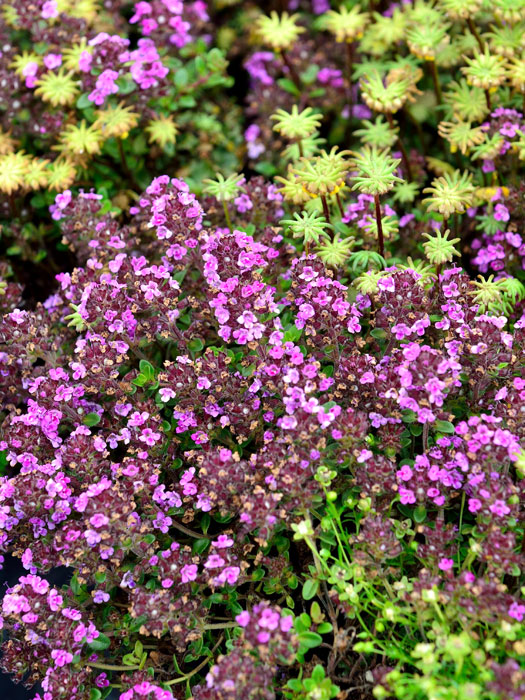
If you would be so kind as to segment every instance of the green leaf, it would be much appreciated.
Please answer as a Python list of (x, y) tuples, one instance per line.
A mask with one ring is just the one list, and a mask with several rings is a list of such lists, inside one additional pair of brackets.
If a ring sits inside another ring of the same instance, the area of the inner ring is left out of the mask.
[(422, 505), (418, 505), (415, 509), (413, 514), (415, 522), (420, 523), (424, 521), (426, 519), (427, 515), (427, 511), (425, 507)]
[(433, 424), (436, 430), (440, 432), (450, 434), (454, 434), (455, 430), (454, 426), (451, 422), (437, 419)]
[(287, 682), (287, 686), (286, 687), (294, 691), (299, 692), (303, 689), (303, 685), (300, 679), (292, 679)]
[(300, 97), (301, 93), (293, 81), (287, 78), (282, 78), (277, 81), (278, 85), (287, 92), (295, 96)]
[(89, 413), (84, 416), (83, 423), (85, 425), (88, 427), (92, 427), (97, 425), (100, 421), (101, 420), (101, 416), (99, 414), (95, 413)]
[(100, 633), (98, 637), (89, 643), (88, 646), (95, 651), (102, 651), (110, 647), (111, 641), (107, 636), (102, 633)]
[(302, 595), (304, 600), (310, 600), (316, 596), (319, 586), (319, 581), (315, 579), (307, 579), (303, 585), (302, 591)]
[(318, 646), (322, 643), (322, 636), (314, 632), (306, 631), (299, 634), (298, 637), (300, 645), (309, 649), (314, 648)]
[(181, 88), (188, 84), (189, 78), (188, 72), (185, 68), (181, 68), (177, 70), (174, 76), (174, 82), (177, 87)]
[(333, 631), (333, 627), (331, 623), (327, 622), (322, 622), (317, 628), (317, 632), (320, 634), (327, 634)]
[(188, 348), (191, 352), (196, 353), (200, 352), (204, 348), (204, 344), (200, 338), (193, 338), (188, 344)]
[(89, 101), (88, 93), (83, 93), (78, 99), (76, 103), (76, 107), (79, 109), (85, 109), (93, 106), (93, 102)]
[(90, 691), (90, 700), (101, 700), (102, 696), (102, 694), (100, 690), (96, 688), (91, 688)]
[(147, 380), (151, 380), (155, 378), (155, 370), (152, 364), (145, 360), (140, 360), (139, 365), (140, 372), (145, 376)]

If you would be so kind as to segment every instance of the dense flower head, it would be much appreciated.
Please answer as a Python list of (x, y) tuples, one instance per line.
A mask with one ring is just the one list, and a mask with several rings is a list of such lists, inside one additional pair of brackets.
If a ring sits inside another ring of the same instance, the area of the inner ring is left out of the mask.
[(284, 3), (184, 0), (5, 0), (0, 17), (0, 559), (9, 579), (0, 602), (0, 666), (39, 700), (183, 700), (247, 700), (363, 698), (514, 700), (523, 697), (525, 414), (525, 215), (523, 173), (525, 154), (523, 11), (513, 0), (448, 0), (359, 5), (302, 0)]

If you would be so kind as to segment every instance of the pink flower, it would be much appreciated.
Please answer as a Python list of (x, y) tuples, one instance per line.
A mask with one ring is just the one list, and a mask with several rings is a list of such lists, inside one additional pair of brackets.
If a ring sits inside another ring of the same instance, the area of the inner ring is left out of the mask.
[(41, 14), (42, 18), (47, 19), (51, 19), (57, 17), (59, 13), (58, 14), (57, 0), (46, 0), (43, 5)]
[(73, 659), (73, 655), (69, 652), (60, 649), (56, 649), (51, 651), (51, 658), (55, 661), (55, 666), (62, 667), (70, 663)]
[(438, 568), (443, 571), (447, 571), (453, 568), (454, 564), (453, 560), (448, 558), (443, 558), (439, 561), (438, 566)]

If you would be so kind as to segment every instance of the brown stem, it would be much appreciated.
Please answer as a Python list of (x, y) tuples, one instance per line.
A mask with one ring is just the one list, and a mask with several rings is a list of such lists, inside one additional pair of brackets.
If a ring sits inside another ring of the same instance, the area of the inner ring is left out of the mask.
[(299, 76), (296, 71), (288, 56), (284, 50), (281, 50), (281, 56), (285, 65), (288, 69), (290, 76), (296, 87), (300, 90), (301, 88), (301, 82)]
[[(397, 135), (397, 144), (401, 152), (403, 164), (407, 177), (407, 179), (410, 183), (413, 179), (412, 172), (407, 152), (401, 139), (399, 135)], [(392, 114), (387, 112), (386, 115), (391, 129), (395, 134), (395, 125), (393, 119)]]
[(382, 226), (381, 213), (381, 209), (380, 204), (379, 195), (374, 195), (375, 211), (378, 235), (379, 253), (385, 259), (384, 239)]
[(474, 23), (470, 17), (466, 18), (467, 26), (468, 26), (471, 33), (472, 33), (476, 40), (478, 44), (481, 51), (482, 52), (484, 52), (484, 44), (476, 28)]
[(330, 223), (330, 216), (328, 204), (327, 200), (325, 195), (320, 195), (321, 200), (323, 208), (323, 213), (327, 222)]
[(301, 158), (304, 157), (304, 152), (302, 143), (302, 139), (298, 139), (297, 142), (299, 153), (299, 154)]
[(492, 103), (489, 90), (487, 89), (484, 90), (485, 94), (487, 106), (490, 112), (491, 110), (492, 112)]
[(435, 60), (427, 61), (430, 65), (430, 70), (434, 86), (435, 93), (438, 104), (441, 105), (442, 103), (442, 95), (440, 83), (438, 74), (435, 62)]
[(343, 205), (341, 199), (338, 193), (336, 195), (336, 200), (341, 216), (342, 218), (345, 214)]

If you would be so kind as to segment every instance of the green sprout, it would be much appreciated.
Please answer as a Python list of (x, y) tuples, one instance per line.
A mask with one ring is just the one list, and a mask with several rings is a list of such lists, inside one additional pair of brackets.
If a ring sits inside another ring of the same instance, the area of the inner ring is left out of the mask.
[(485, 138), (485, 133), (481, 127), (472, 127), (470, 123), (459, 121), (449, 122), (443, 121), (438, 124), (438, 134), (449, 142), (451, 152), (453, 153), (459, 150), (464, 155), (475, 146), (483, 142)]
[(404, 182), (397, 183), (393, 190), (392, 199), (401, 204), (410, 204), (415, 200), (419, 193), (419, 185), (414, 182), (410, 182), (402, 181)]
[(304, 211), (300, 213), (294, 213), (294, 218), (280, 221), (283, 226), (288, 226), (294, 238), (303, 238), (307, 251), (311, 243), (318, 244), (321, 237), (325, 236), (327, 228), (334, 228), (331, 224), (326, 221), (325, 217), (315, 211), (309, 212)]
[(349, 9), (342, 5), (338, 10), (331, 10), (320, 17), (320, 26), (334, 35), (337, 42), (345, 42), (350, 43), (361, 37), (370, 20), (369, 14), (361, 12), (361, 6), (358, 4)]
[(350, 237), (345, 239), (337, 238), (332, 241), (328, 240), (322, 243), (317, 249), (317, 256), (326, 264), (333, 267), (341, 267), (346, 261), (352, 248), (356, 240)]
[(488, 114), (488, 109), (486, 105), (485, 94), (481, 88), (469, 85), (464, 77), (458, 81), (454, 81), (448, 84), (447, 90), (444, 94), (444, 101), (450, 108), (455, 120), (468, 123), (473, 122), (480, 121)]
[(464, 59), (467, 65), (462, 67), (461, 70), (470, 85), (481, 88), (485, 91), (486, 100), (488, 109), (492, 111), (492, 104), (490, 93), (498, 88), (506, 80), (506, 67), (503, 57), (499, 55), (492, 55), (486, 47), (484, 52), (476, 51), (473, 57), (465, 56)]
[(367, 120), (362, 120), (362, 128), (355, 130), (354, 135), (359, 137), (362, 142), (371, 146), (374, 146), (381, 149), (390, 148), (396, 143), (398, 135), (399, 128), (395, 126), (393, 130), (389, 123), (381, 116), (377, 116), (374, 122)]
[(363, 273), (353, 281), (353, 285), (360, 293), (369, 295), (377, 293), (378, 284), (380, 280), (386, 274), (382, 271), (374, 270), (370, 270)]
[(215, 179), (208, 178), (203, 180), (205, 187), (203, 187), (203, 192), (209, 194), (214, 197), (220, 202), (222, 202), (228, 227), (231, 229), (232, 225), (227, 204), (227, 202), (232, 200), (237, 197), (242, 188), (241, 183), (245, 180), (243, 176), (237, 173), (232, 174), (226, 178), (220, 173), (216, 173)]
[(403, 180), (394, 174), (401, 160), (392, 158), (387, 150), (380, 150), (372, 146), (365, 145), (360, 152), (353, 152), (352, 166), (356, 169), (357, 173), (353, 178), (354, 182), (352, 189), (356, 189), (363, 193), (370, 195), (374, 197), (377, 232), (379, 247), (379, 253), (383, 258), (385, 253), (380, 204), (379, 197), (392, 189), (396, 183)]
[(433, 180), (431, 186), (422, 190), (426, 194), (432, 195), (422, 201), (426, 204), (428, 212), (437, 211), (447, 219), (454, 213), (463, 213), (467, 207), (472, 206), (475, 189), (471, 181), (473, 176), (465, 172), (461, 173), (457, 169), (451, 174), (446, 172), (444, 175)]
[(299, 113), (298, 106), (294, 104), (290, 113), (283, 109), (278, 109), (270, 118), (276, 121), (273, 129), (289, 139), (297, 141), (300, 154), (303, 157), (302, 146), (302, 140), (312, 136), (321, 124), (321, 116), (308, 106)]
[(480, 11), (482, 4), (482, 0), (439, 0), (439, 5), (445, 12), (448, 17), (453, 20), (457, 20), (471, 18)]
[(301, 33), (306, 30), (302, 27), (297, 25), (298, 14), (290, 15), (284, 11), (280, 17), (277, 12), (272, 11), (269, 16), (263, 16), (258, 18), (257, 26), (258, 32), (263, 42), (269, 46), (277, 50), (289, 49), (295, 42)]
[(476, 288), (468, 293), (472, 296), (474, 303), (478, 305), (478, 313), (483, 313), (487, 312), (498, 313), (503, 312), (506, 304), (504, 296), (505, 288), (502, 280), (494, 281), (494, 275), (490, 275), (487, 280), (482, 276), (478, 275), (478, 281), (472, 282), (472, 286)]
[(447, 262), (451, 262), (454, 256), (460, 256), (460, 252), (454, 247), (456, 243), (460, 242), (460, 238), (450, 239), (448, 237), (451, 232), (447, 229), (443, 235), (439, 230), (432, 234), (424, 232), (423, 237), (429, 239), (423, 245), (426, 257), (431, 264), (437, 266), (438, 270)]
[(380, 271), (380, 269), (386, 266), (386, 260), (375, 251), (365, 250), (359, 250), (351, 254), (349, 268), (355, 273), (366, 271), (370, 271), (376, 266)]
[(396, 182), (402, 182), (402, 179), (394, 174), (401, 161), (390, 156), (388, 150), (381, 150), (373, 146), (365, 145), (361, 151), (352, 153), (353, 158), (351, 164), (358, 172), (353, 177), (354, 184), (352, 188), (366, 194), (374, 196), (385, 194), (393, 188)]
[(421, 76), (421, 71), (417, 69), (406, 70), (396, 72), (390, 71), (384, 80), (378, 70), (372, 71), (369, 75), (361, 77), (360, 84), (361, 92), (363, 100), (368, 107), (376, 112), (393, 114), (402, 108), (407, 101), (413, 102), (418, 92), (416, 85)]

